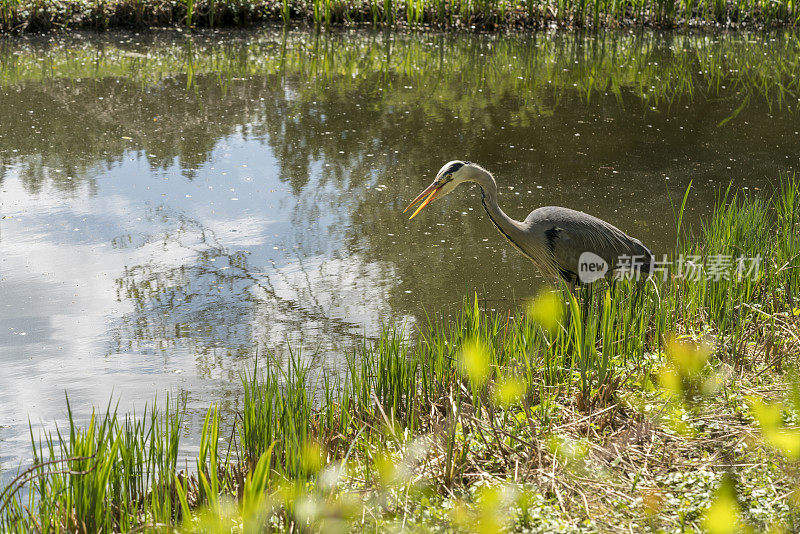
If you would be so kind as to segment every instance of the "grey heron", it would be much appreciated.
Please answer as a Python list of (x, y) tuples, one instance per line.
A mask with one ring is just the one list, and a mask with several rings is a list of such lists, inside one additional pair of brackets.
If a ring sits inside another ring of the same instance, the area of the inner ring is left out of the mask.
[(545, 279), (553, 283), (562, 278), (572, 290), (576, 284), (592, 282), (597, 279), (611, 277), (622, 262), (629, 261), (630, 274), (637, 276), (650, 273), (654, 257), (652, 253), (641, 241), (630, 236), (606, 221), (579, 211), (557, 206), (541, 207), (531, 212), (524, 221), (516, 221), (504, 213), (498, 204), (498, 192), (495, 179), (489, 171), (474, 163), (456, 160), (448, 162), (440, 169), (432, 183), (405, 208), (404, 213), (421, 201), (423, 202), (410, 217), (411, 220), (429, 203), (450, 193), (460, 184), (470, 182), (478, 184), (482, 194), (482, 205), (494, 225), (517, 249), (534, 263)]

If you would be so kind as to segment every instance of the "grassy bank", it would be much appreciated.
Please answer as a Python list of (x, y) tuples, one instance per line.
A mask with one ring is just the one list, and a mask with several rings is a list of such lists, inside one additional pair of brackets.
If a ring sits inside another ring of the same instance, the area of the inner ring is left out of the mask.
[[(182, 408), (172, 402), (135, 416), (103, 411), (87, 425), (71, 424), (60, 433), (42, 436), (31, 430), (33, 466), (0, 492), (0, 531), (18, 532), (183, 530), (213, 532), (394, 529), (495, 532), (504, 528), (522, 531), (612, 531), (620, 529), (731, 532), (736, 528), (789, 533), (800, 529), (800, 428), (800, 384), (797, 380), (800, 270), (800, 182), (785, 177), (771, 198), (724, 194), (697, 236), (676, 242), (676, 258), (698, 256), (641, 287), (622, 281), (609, 290), (545, 293), (516, 315), (487, 315), (471, 300), (457, 319), (432, 323), (412, 340), (390, 331), (350, 356), (348, 374), (313, 382), (298, 358), (287, 362), (264, 361), (253, 374), (242, 378), (243, 408), (234, 421), (222, 421), (215, 407), (209, 408), (198, 454), (189, 467), (178, 461)], [(717, 257), (762, 258), (754, 272), (739, 272), (735, 261), (718, 270)], [(678, 276), (702, 264), (699, 276)]]
[(140, 28), (173, 26), (217, 28), (222, 27), (244, 27), (272, 22), (288, 23), (297, 22), (324, 25), (328, 24), (479, 29), (484, 30), (537, 28), (555, 25), (566, 27), (591, 27), (629, 25), (672, 27), (703, 25), (734, 27), (796, 24), (800, 13), (795, 2), (775, 2), (764, 0), (442, 0), (0, 0), (0, 31), (8, 32), (76, 29)]

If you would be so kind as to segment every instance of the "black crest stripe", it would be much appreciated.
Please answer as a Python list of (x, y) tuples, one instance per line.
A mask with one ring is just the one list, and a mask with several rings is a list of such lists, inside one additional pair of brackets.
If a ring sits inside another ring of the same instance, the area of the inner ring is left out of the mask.
[(464, 166), (464, 162), (455, 162), (446, 170), (444, 174), (448, 174), (456, 172), (459, 169)]

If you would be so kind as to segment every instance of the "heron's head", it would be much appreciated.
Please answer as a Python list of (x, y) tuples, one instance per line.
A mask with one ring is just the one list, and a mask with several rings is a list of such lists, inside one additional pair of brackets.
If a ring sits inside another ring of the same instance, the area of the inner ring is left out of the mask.
[(472, 181), (476, 173), (483, 171), (479, 166), (470, 162), (455, 160), (447, 163), (440, 169), (432, 183), (405, 208), (404, 213), (421, 201), (423, 202), (409, 218), (412, 219), (426, 206), (435, 199), (443, 197), (451, 192), (460, 184), (467, 181)]

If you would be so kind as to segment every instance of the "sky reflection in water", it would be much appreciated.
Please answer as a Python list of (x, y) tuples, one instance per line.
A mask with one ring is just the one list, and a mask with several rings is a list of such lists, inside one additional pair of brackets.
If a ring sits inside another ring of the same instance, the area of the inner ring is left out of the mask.
[(81, 418), (113, 397), (124, 411), (170, 393), (185, 400), (190, 410), (186, 436), (196, 435), (197, 413), (217, 401), (228, 414), (237, 407), (239, 373), (252, 367), (255, 354), (283, 356), (289, 345), (300, 348), (317, 373), (340, 373), (345, 353), (389, 323), (413, 331), (432, 312), (453, 313), (466, 295), (479, 292), (489, 308), (512, 309), (541, 285), (531, 265), (503, 242), (480, 211), (476, 191), (464, 187), (410, 222), (400, 212), (447, 159), (464, 158), (479, 162), (497, 174), (503, 209), (520, 220), (538, 205), (565, 205), (603, 217), (664, 253), (675, 239), (671, 203), (694, 180), (688, 218), (695, 223), (706, 213), (720, 186), (763, 188), (798, 163), (796, 63), (800, 57), (796, 34), (718, 36), (603, 33), (589, 39), (578, 34), (525, 37), (347, 34), (230, 34), (223, 37), (113, 34), (85, 39), (4, 41), (0, 46), (0, 216), (0, 465), (5, 479), (27, 452), (27, 423), (64, 421), (64, 391)]

